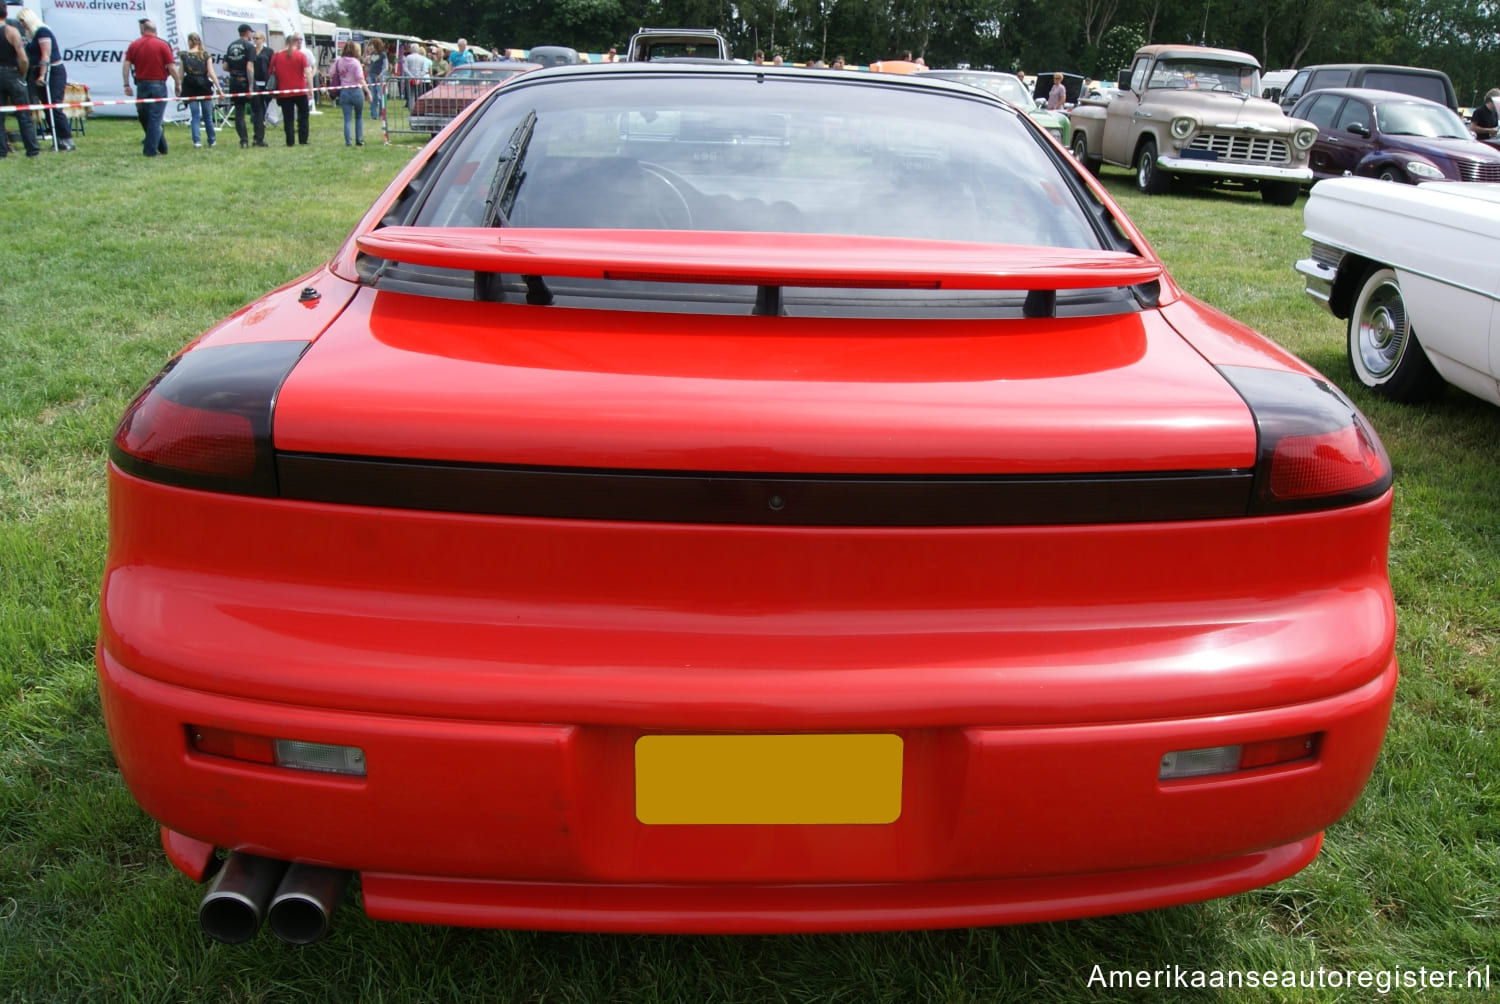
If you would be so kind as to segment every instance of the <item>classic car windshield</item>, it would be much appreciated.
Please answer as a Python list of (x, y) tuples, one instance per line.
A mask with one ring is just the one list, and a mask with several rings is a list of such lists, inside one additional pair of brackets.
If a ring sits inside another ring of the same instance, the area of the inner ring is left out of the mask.
[(978, 73), (959, 71), (931, 71), (923, 75), (961, 83), (984, 90), (1016, 105), (1024, 110), (1036, 108), (1036, 101), (1021, 80), (1013, 75), (1000, 73)]
[(1432, 138), (1470, 138), (1470, 133), (1455, 113), (1445, 107), (1425, 102), (1388, 102), (1376, 105), (1376, 118), (1379, 131), (1387, 135), (1403, 135)]
[(502, 81), (520, 72), (520, 68), (494, 68), (460, 67), (453, 70), (444, 78), (442, 82)]
[(460, 135), (414, 222), (420, 226), (482, 226), (492, 181), (520, 124), (534, 111), (535, 127), (526, 131), (524, 168), (506, 185), (509, 226), (742, 231), (902, 236), (1018, 245), (1099, 248), (1102, 240), (1050, 151), (1014, 111), (951, 92), (779, 76), (670, 74), (600, 74), (501, 88)]
[(1157, 63), (1148, 84), (1151, 88), (1223, 91), (1258, 96), (1261, 89), (1259, 72), (1255, 65), (1198, 59), (1162, 60)]

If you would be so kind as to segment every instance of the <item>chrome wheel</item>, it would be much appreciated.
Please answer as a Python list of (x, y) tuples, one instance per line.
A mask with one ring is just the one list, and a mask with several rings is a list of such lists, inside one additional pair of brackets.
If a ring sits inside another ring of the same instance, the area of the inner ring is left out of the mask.
[(1375, 268), (1365, 276), (1349, 318), (1347, 348), (1351, 371), (1361, 384), (1376, 393), (1394, 400), (1411, 402), (1429, 399), (1443, 391), (1445, 382), (1433, 367), (1415, 332), (1396, 273), (1390, 268)]
[(1357, 349), (1363, 369), (1376, 383), (1388, 378), (1400, 362), (1409, 333), (1408, 320), (1400, 289), (1393, 275), (1375, 284), (1361, 300), (1357, 323)]
[(1165, 194), (1169, 183), (1167, 176), (1162, 173), (1158, 160), (1158, 152), (1154, 139), (1147, 138), (1138, 154), (1137, 165), (1137, 187), (1143, 194)]

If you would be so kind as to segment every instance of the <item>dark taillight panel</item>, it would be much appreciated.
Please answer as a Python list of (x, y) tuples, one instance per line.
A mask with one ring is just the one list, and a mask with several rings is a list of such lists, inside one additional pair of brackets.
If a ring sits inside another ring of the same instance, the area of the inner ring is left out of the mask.
[(1258, 428), (1258, 453), (1251, 500), (1251, 513), (1275, 513), (1337, 508), (1377, 498), (1392, 485), (1390, 461), (1369, 422), (1343, 394), (1327, 382), (1304, 374), (1248, 367), (1222, 366), (1220, 370), (1250, 407)]
[(277, 487), (271, 429), (274, 401), (280, 386), (308, 343), (300, 340), (215, 346), (185, 352), (167, 365), (132, 401), (117, 427), (109, 454), (118, 467), (141, 478), (188, 487), (242, 494), (276, 495)]

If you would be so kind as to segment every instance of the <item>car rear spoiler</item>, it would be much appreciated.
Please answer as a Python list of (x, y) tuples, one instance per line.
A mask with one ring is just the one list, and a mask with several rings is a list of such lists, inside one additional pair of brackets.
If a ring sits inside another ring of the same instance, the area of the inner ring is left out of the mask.
[(745, 232), (522, 228), (447, 228), (392, 226), (356, 236), (361, 252), (389, 261), (474, 272), (478, 275), (521, 274), (531, 290), (527, 302), (550, 303), (541, 276), (613, 280), (759, 286), (757, 313), (778, 313), (781, 287), (1027, 291), (1027, 316), (1052, 316), (1058, 290), (1128, 288), (1144, 306), (1156, 303), (1163, 271), (1159, 262), (1126, 252), (985, 244), (891, 237)]

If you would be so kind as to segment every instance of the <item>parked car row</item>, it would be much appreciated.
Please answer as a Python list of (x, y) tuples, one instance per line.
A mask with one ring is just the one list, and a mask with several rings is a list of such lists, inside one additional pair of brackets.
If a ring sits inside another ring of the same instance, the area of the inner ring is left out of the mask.
[(1280, 106), (1256, 95), (1264, 93), (1258, 63), (1246, 53), (1189, 46), (1145, 46), (1119, 78), (1124, 91), (1108, 101), (1084, 102), (1071, 110), (1074, 155), (1095, 172), (1103, 162), (1134, 169), (1140, 190), (1149, 194), (1165, 193), (1177, 179), (1258, 188), (1267, 201), (1290, 205), (1306, 184), (1348, 174), (1409, 183), (1443, 180), (1500, 183), (1500, 142), (1479, 143), (1457, 114), (1453, 88), (1445, 73), (1422, 68), (1366, 64), (1309, 67), (1297, 72), (1280, 95)]

